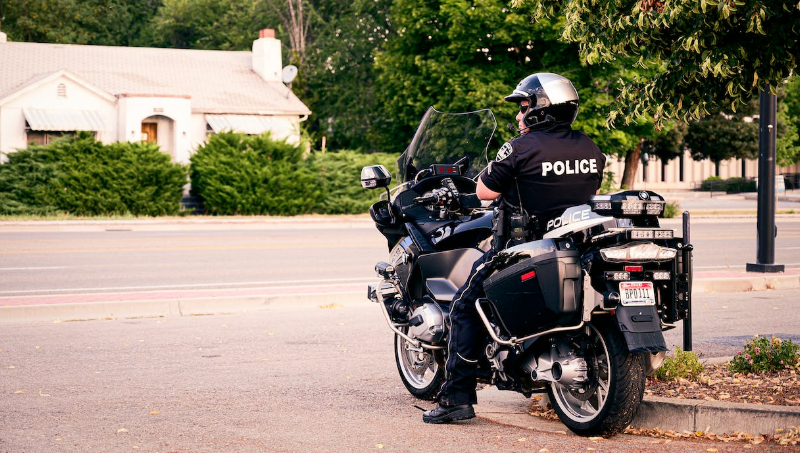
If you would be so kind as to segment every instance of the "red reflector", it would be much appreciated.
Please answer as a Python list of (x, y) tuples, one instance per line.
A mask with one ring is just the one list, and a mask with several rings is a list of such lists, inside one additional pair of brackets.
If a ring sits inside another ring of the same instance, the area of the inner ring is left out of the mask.
[(625, 266), (624, 269), (625, 271), (630, 272), (640, 272), (644, 269), (643, 268), (642, 266)]
[(531, 271), (522, 275), (521, 277), (521, 281), (524, 282), (536, 276), (536, 273), (534, 269), (533, 271)]

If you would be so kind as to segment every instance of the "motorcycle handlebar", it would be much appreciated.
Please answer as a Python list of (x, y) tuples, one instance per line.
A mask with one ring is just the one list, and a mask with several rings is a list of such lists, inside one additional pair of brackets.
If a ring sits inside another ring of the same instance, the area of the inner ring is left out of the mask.
[(439, 202), (440, 198), (439, 192), (435, 191), (431, 195), (420, 197), (413, 198), (413, 202), (417, 205), (434, 204)]

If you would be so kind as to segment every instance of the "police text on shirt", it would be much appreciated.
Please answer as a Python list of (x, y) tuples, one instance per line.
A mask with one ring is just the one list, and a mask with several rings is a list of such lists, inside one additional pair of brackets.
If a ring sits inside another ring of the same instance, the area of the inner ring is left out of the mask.
[(570, 174), (582, 174), (597, 173), (597, 159), (576, 159), (572, 160), (550, 162), (546, 161), (542, 162), (542, 176), (547, 176), (547, 174), (551, 172), (557, 175)]

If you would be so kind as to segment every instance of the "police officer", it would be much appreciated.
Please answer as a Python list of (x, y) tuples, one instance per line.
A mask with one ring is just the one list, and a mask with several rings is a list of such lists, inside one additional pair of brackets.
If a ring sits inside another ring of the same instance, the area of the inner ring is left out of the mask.
[[(578, 94), (571, 82), (560, 75), (549, 73), (537, 73), (524, 78), (505, 100), (520, 104), (519, 112), (516, 117), (521, 134), (502, 146), (495, 159), (478, 178), (477, 195), (481, 200), (493, 200), (500, 197), (508, 221), (509, 214), (538, 219), (543, 226), (547, 220), (558, 216), (568, 207), (586, 203), (599, 188), (602, 180), (605, 158), (593, 141), (580, 131), (572, 130), (571, 125), (578, 113)], [(473, 418), (475, 414), (472, 405), (477, 403), (476, 386), (476, 369), (481, 347), (486, 334), (485, 328), (473, 305), (482, 292), (483, 282), (491, 271), (491, 263), (496, 253), (508, 244), (495, 244), (493, 248), (474, 263), (469, 279), (455, 295), (451, 308), (445, 381), (437, 397), (438, 407), (423, 414), (423, 421), (429, 423), (442, 423)]]

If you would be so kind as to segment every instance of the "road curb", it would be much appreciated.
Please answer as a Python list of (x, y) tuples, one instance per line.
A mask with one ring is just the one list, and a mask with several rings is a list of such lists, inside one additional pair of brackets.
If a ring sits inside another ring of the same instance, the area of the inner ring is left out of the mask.
[[(682, 399), (674, 399), (646, 396), (643, 401), (631, 426), (641, 429), (656, 429), (680, 432), (688, 431), (693, 432), (702, 431), (720, 435), (731, 434), (736, 431), (754, 434), (775, 434), (776, 430), (800, 425), (800, 407), (761, 405)], [(541, 419), (529, 413), (530, 399), (511, 391), (501, 391), (492, 386), (478, 392), (479, 403), (475, 406), (476, 415), (481, 418), (496, 423), (527, 429), (550, 432), (567, 432), (566, 427), (559, 422)]]
[(741, 276), (726, 278), (708, 278), (702, 279), (694, 278), (692, 285), (692, 289), (693, 293), (723, 293), (740, 292), (759, 291), (777, 289), (791, 289), (800, 287), (800, 275), (782, 275), (768, 274), (763, 276)]
[(736, 431), (758, 434), (774, 434), (776, 430), (800, 425), (800, 407), (765, 405), (682, 399), (672, 399), (660, 397), (645, 397), (632, 424), (633, 427), (652, 429), (657, 428), (678, 431), (700, 431), (718, 434), (730, 434)]

